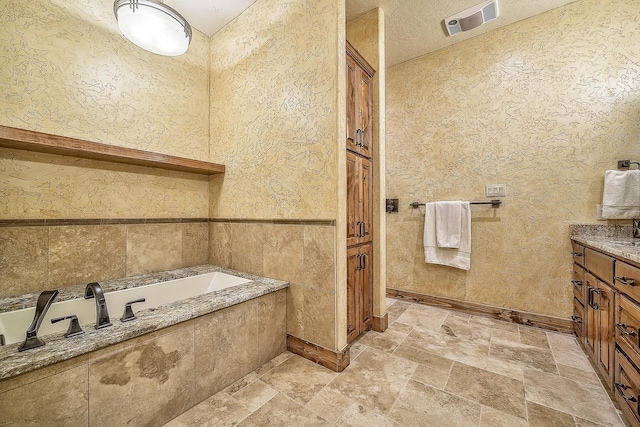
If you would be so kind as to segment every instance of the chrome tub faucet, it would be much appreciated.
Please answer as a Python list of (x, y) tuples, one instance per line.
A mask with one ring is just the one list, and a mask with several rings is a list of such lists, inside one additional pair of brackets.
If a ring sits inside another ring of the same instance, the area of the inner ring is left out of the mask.
[(94, 298), (96, 305), (96, 322), (95, 329), (99, 329), (113, 325), (111, 324), (109, 316), (106, 302), (103, 291), (98, 282), (93, 282), (86, 285), (84, 297), (86, 299)]

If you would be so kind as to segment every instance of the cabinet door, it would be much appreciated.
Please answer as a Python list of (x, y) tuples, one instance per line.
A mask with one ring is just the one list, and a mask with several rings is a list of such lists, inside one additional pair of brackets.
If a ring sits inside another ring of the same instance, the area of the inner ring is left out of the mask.
[(346, 144), (348, 150), (356, 151), (360, 148), (356, 143), (356, 137), (360, 138), (359, 134), (356, 136), (357, 107), (357, 82), (356, 84), (358, 66), (352, 56), (346, 55), (346, 78), (347, 82), (346, 93)]
[(373, 204), (372, 206), (373, 198), (372, 167), (371, 160), (360, 158), (359, 178), (360, 194), (359, 219), (362, 223), (362, 230), (358, 239), (358, 243), (371, 242), (372, 238), (373, 220)]
[(347, 254), (347, 340), (349, 344), (360, 334), (359, 327), (358, 313), (359, 311), (358, 296), (360, 265), (359, 248), (349, 248)]
[(373, 302), (372, 261), (372, 246), (369, 244), (361, 247), (359, 252), (361, 257), (360, 284), (360, 331), (362, 332), (371, 329), (373, 318)]
[(596, 353), (596, 345), (598, 326), (598, 320), (596, 316), (598, 307), (597, 296), (595, 292), (597, 288), (597, 282), (594, 276), (589, 273), (585, 273), (584, 278), (585, 285), (587, 290), (586, 303), (585, 307), (586, 315), (584, 320), (586, 320), (586, 326), (583, 326), (586, 331), (584, 343), (587, 351), (593, 360), (597, 360)]
[(371, 102), (371, 78), (361, 68), (358, 73), (357, 110), (357, 117), (356, 122), (360, 131), (359, 146), (358, 152), (367, 157), (371, 157), (372, 135)]
[(360, 233), (362, 229), (360, 222), (360, 159), (355, 153), (347, 152), (347, 246), (352, 246), (358, 243)]
[(608, 382), (609, 387), (613, 387), (613, 372), (614, 366), (613, 361), (615, 344), (614, 339), (614, 292), (609, 286), (598, 280), (598, 286), (596, 291), (598, 303), (598, 337), (597, 344), (598, 348), (596, 351), (599, 368), (604, 377)]

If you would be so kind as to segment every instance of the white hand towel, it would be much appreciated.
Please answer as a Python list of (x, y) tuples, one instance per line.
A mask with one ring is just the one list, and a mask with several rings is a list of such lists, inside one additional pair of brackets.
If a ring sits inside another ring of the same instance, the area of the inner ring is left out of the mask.
[(438, 248), (451, 248), (460, 249), (461, 219), (462, 201), (440, 201), (435, 203), (436, 227), (436, 240)]
[(640, 217), (640, 170), (631, 170), (625, 171), (609, 170), (605, 172), (602, 208), (602, 217), (608, 219), (631, 219)]
[(425, 262), (435, 264), (440, 264), (469, 271), (470, 265), (471, 239), (471, 215), (469, 202), (461, 202), (461, 221), (460, 244), (460, 248), (441, 248), (437, 247), (436, 238), (436, 214), (435, 203), (426, 203), (425, 210), (424, 239)]

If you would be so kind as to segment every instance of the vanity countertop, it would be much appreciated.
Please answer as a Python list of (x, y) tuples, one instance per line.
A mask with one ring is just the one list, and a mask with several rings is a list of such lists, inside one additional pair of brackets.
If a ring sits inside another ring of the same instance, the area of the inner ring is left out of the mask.
[(611, 225), (570, 225), (570, 236), (571, 240), (596, 250), (602, 251), (621, 259), (629, 261), (636, 264), (640, 264), (640, 239), (636, 239), (632, 238), (631, 226)]
[[(85, 327), (85, 334), (67, 339), (60, 334), (45, 336), (46, 346), (18, 353), (16, 344), (0, 347), (0, 380), (8, 378), (59, 362), (167, 327), (265, 295), (288, 287), (288, 282), (258, 276), (212, 265), (199, 266), (101, 282), (102, 287), (106, 292), (214, 272), (221, 272), (250, 279), (251, 282), (233, 287), (166, 304), (155, 309), (140, 310), (136, 312), (137, 320), (133, 322), (114, 322), (112, 327), (97, 330)], [(1, 311), (9, 311), (35, 305), (38, 294), (30, 294), (25, 296), (0, 299)], [(68, 288), (60, 292), (62, 300), (78, 298), (83, 295), (84, 286)]]

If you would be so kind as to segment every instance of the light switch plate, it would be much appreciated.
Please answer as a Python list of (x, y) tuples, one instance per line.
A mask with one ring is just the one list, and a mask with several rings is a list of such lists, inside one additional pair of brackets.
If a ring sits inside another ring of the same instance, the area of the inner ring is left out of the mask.
[(486, 197), (505, 197), (506, 195), (506, 184), (487, 184), (485, 187), (485, 193)]

